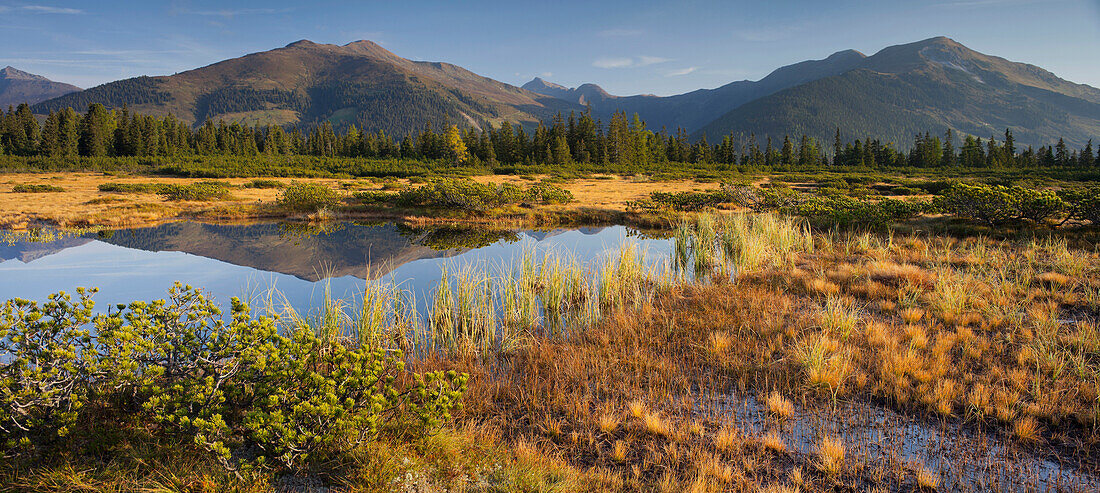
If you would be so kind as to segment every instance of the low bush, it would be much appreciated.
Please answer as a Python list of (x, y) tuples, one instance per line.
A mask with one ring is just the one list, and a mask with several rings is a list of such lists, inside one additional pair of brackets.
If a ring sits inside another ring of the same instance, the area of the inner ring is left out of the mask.
[(1093, 224), (1100, 224), (1100, 187), (1093, 187), (1089, 188), (1071, 188), (1062, 190), (1058, 192), (1058, 196), (1067, 204), (1067, 209), (1068, 213), (1063, 221), (1076, 220), (1087, 221)]
[(166, 189), (169, 185), (158, 183), (125, 183), (109, 182), (98, 185), (99, 192), (138, 194), (156, 194)]
[(573, 200), (572, 194), (568, 191), (545, 182), (533, 185), (527, 189), (511, 184), (484, 184), (464, 179), (444, 179), (414, 188), (400, 191), (394, 198), (395, 203), (402, 206), (444, 208), (471, 211), (481, 211), (497, 207), (524, 203), (555, 204), (567, 203)]
[(207, 201), (224, 200), (231, 197), (227, 184), (219, 182), (197, 182), (192, 184), (182, 185), (170, 184), (164, 185), (158, 193), (167, 200), (174, 201)]
[[(420, 433), (433, 430), (459, 406), (468, 376), (452, 372), (406, 373), (401, 351), (366, 346), (353, 339), (319, 337), (311, 327), (300, 324), (280, 329), (272, 318), (252, 316), (247, 306), (234, 298), (229, 319), (222, 317), (217, 305), (193, 288), (177, 284), (169, 291), (169, 299), (116, 306), (96, 316), (91, 291), (78, 290), (78, 300), (59, 292), (42, 305), (17, 298), (0, 306), (0, 372), (0, 449), (7, 460), (25, 460), (62, 453), (73, 454), (96, 433), (96, 422), (112, 421), (120, 429), (173, 441), (185, 436), (182, 446), (209, 452), (229, 468), (306, 469), (333, 459), (374, 436), (380, 426), (390, 422)], [(124, 431), (97, 440), (126, 440)]]
[(283, 188), (287, 185), (280, 180), (266, 179), (255, 179), (248, 182), (243, 185), (244, 188), (263, 189), (270, 189)]
[(992, 185), (956, 183), (939, 195), (934, 202), (937, 209), (950, 214), (979, 221), (994, 226), (1001, 225), (1011, 221), (1025, 220), (1040, 223), (1060, 215), (1067, 207), (1065, 201), (1052, 191), (1030, 189), (1017, 186), (1010, 187)]
[(337, 192), (326, 186), (312, 183), (297, 183), (289, 186), (283, 191), (277, 202), (282, 207), (290, 211), (307, 213), (316, 212), (322, 209), (333, 206), (340, 200)]
[(46, 184), (19, 184), (12, 187), (12, 192), (17, 193), (58, 193), (66, 190), (62, 187)]
[(926, 204), (917, 202), (910, 202), (893, 199), (883, 199), (876, 201), (867, 201), (845, 196), (833, 196), (829, 197), (811, 197), (797, 204), (780, 209), (785, 213), (805, 217), (814, 225), (828, 227), (882, 227), (892, 222), (910, 219), (924, 212)]

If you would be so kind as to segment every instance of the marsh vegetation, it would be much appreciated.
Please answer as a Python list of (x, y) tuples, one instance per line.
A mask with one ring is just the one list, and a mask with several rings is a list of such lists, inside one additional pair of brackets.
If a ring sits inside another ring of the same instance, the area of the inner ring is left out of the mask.
[(165, 302), (135, 303), (99, 316), (89, 313), (90, 299), (9, 302), (3, 318), (4, 376), (5, 481), (10, 489), (50, 490), (60, 488), (264, 489), (292, 484), (334, 485), (350, 489), (455, 488), (503, 490), (822, 491), (849, 490), (1095, 490), (1100, 480), (1095, 447), (1100, 419), (1100, 256), (1058, 235), (1013, 239), (815, 230), (804, 221), (773, 214), (693, 215), (677, 223), (669, 256), (655, 263), (629, 243), (594, 264), (532, 250), (513, 265), (444, 269), (433, 291), (415, 294), (398, 285), (368, 283), (354, 303), (326, 297), (317, 310), (302, 314), (272, 301), (221, 319), (198, 292), (179, 286)]

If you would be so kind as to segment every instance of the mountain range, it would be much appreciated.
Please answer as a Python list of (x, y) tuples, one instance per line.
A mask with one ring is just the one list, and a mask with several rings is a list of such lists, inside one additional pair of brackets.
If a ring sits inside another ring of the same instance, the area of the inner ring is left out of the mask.
[(133, 78), (113, 82), (34, 105), (36, 114), (69, 107), (85, 108), (93, 102), (113, 107), (129, 106), (134, 112), (157, 115), (170, 114), (186, 122), (199, 125), (208, 118), (256, 124), (293, 124), (316, 125), (327, 121), (338, 127), (356, 124), (371, 132), (381, 130), (398, 135), (423, 129), (426, 125), (456, 124), (481, 128), (507, 121), (531, 125), (561, 111), (578, 110), (580, 106), (551, 97), (523, 90), (447, 63), (414, 61), (399, 57), (371, 41), (359, 41), (340, 46), (302, 40), (277, 49), (243, 56), (170, 76)]
[(1020, 144), (1047, 144), (1064, 137), (1068, 145), (1080, 145), (1100, 134), (1100, 89), (1067, 81), (1041, 68), (976, 52), (944, 36), (887, 48), (869, 56), (847, 49), (820, 60), (810, 60), (782, 67), (757, 81), (735, 81), (717, 88), (664, 97), (650, 95), (616, 96), (591, 83), (570, 88), (537, 78), (519, 88), (447, 63), (407, 60), (367, 40), (340, 46), (301, 41), (274, 50), (251, 54), (170, 76), (133, 78), (109, 83), (34, 104), (36, 114), (71, 106), (79, 109), (96, 102), (112, 107), (127, 105), (138, 113), (170, 115), (196, 125), (210, 118), (257, 124), (298, 124), (310, 126), (328, 122), (339, 128), (353, 123), (370, 132), (380, 130), (399, 136), (431, 125), (452, 124), (482, 128), (508, 121), (529, 127), (554, 115), (588, 108), (606, 123), (614, 111), (639, 114), (651, 130), (684, 128), (695, 140), (707, 136), (712, 142), (731, 133), (738, 139), (808, 135), (830, 143), (836, 131), (846, 140), (871, 136), (907, 146), (917, 132), (941, 133), (949, 129), (982, 137), (1001, 136), (1009, 127)]
[(47, 78), (18, 70), (10, 66), (0, 69), (0, 108), (6, 109), (10, 106), (14, 106), (23, 103), (33, 104), (67, 94), (80, 91), (81, 88), (68, 84), (53, 81)]

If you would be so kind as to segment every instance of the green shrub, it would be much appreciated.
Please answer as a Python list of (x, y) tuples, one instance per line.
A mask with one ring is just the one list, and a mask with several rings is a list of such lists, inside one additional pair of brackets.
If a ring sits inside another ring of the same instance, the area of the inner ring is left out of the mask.
[(95, 352), (91, 334), (87, 327), (92, 318), (94, 304), (89, 297), (93, 292), (79, 288), (78, 301), (73, 302), (71, 296), (61, 293), (54, 294), (41, 307), (35, 302), (19, 299), (10, 300), (0, 307), (0, 375), (0, 434), (4, 448), (32, 451), (69, 434), (87, 403), (90, 390), (86, 378), (98, 372), (97, 361), (84, 356)]
[(255, 179), (248, 182), (243, 185), (244, 188), (263, 189), (270, 189), (283, 188), (287, 185), (280, 180), (266, 179)]
[(567, 203), (573, 200), (572, 194), (566, 190), (544, 182), (533, 185), (526, 190), (513, 184), (483, 184), (467, 179), (443, 179), (416, 188), (401, 190), (394, 201), (400, 205), (410, 207), (424, 207), (443, 208), (470, 211), (481, 211), (496, 207), (531, 202), (546, 204), (554, 204)]
[(171, 186), (170, 185), (157, 183), (123, 183), (109, 182), (98, 185), (98, 191), (103, 192), (137, 194), (157, 194)]
[(1059, 197), (1063, 199), (1067, 206), (1068, 213), (1065, 220), (1079, 220), (1088, 221), (1094, 224), (1100, 224), (1100, 187), (1093, 187), (1089, 188), (1071, 188), (1062, 190), (1058, 192)]
[(1063, 212), (1066, 208), (1065, 202), (1055, 193), (1050, 191), (1029, 189), (1017, 186), (1009, 187), (998, 185), (972, 185), (956, 183), (942, 193), (935, 201), (936, 207), (944, 212), (979, 221), (995, 226), (1014, 220), (1027, 220), (1035, 222), (1042, 222)]
[(61, 292), (42, 305), (23, 300), (9, 300), (0, 312), (0, 348), (8, 358), (0, 361), (0, 444), (6, 459), (74, 452), (73, 445), (89, 443), (87, 433), (96, 433), (96, 421), (107, 418), (136, 424), (141, 433), (166, 442), (187, 438), (180, 446), (210, 451), (227, 467), (256, 466), (295, 470), (326, 462), (359, 443), (371, 439), (384, 422), (402, 423), (411, 431), (430, 432), (458, 408), (468, 375), (438, 372), (410, 375), (405, 371), (402, 352), (361, 345), (356, 338), (324, 339), (306, 325), (291, 326), (284, 334), (270, 317), (252, 317), (247, 306), (234, 298), (230, 318), (224, 319), (216, 305), (195, 289), (177, 284), (169, 292), (169, 299), (120, 305), (94, 317), (90, 293), (80, 289), (77, 303)]
[(334, 206), (339, 200), (337, 192), (326, 186), (312, 183), (298, 183), (288, 186), (283, 192), (277, 202), (281, 207), (294, 212), (315, 212), (328, 207)]
[(224, 200), (231, 197), (227, 184), (219, 182), (198, 182), (186, 185), (166, 184), (157, 193), (169, 201), (205, 201)]
[(910, 219), (923, 212), (925, 207), (923, 203), (915, 203), (892, 199), (884, 199), (876, 201), (867, 201), (845, 196), (832, 196), (830, 197), (810, 197), (795, 205), (786, 207), (782, 210), (789, 214), (805, 217), (816, 225), (828, 227), (883, 227), (892, 222)]
[(526, 194), (528, 199), (538, 203), (547, 204), (566, 204), (572, 202), (574, 198), (571, 192), (560, 187), (546, 183), (539, 183), (533, 185), (527, 189)]
[(66, 190), (62, 187), (46, 184), (19, 184), (12, 187), (12, 192), (17, 193), (56, 193), (65, 191)]
[(360, 191), (353, 194), (353, 198), (362, 203), (367, 204), (386, 204), (391, 203), (397, 198), (397, 193), (374, 190), (367, 190), (365, 191)]
[(656, 208), (666, 208), (681, 211), (696, 211), (716, 207), (722, 203), (729, 202), (732, 197), (724, 190), (705, 191), (665, 192), (655, 192), (651, 193), (650, 199)]

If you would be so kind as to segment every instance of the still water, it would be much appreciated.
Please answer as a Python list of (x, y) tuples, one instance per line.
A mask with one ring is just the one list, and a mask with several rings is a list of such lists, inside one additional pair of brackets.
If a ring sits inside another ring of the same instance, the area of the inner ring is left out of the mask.
[(397, 283), (423, 301), (429, 298), (445, 266), (452, 271), (470, 266), (497, 272), (517, 266), (525, 252), (566, 256), (583, 263), (596, 262), (618, 251), (625, 241), (636, 246), (649, 263), (667, 260), (672, 248), (670, 240), (653, 238), (624, 226), (536, 231), (497, 231), (445, 228), (414, 229), (393, 224), (332, 223), (322, 227), (290, 223), (223, 225), (181, 222), (153, 227), (107, 231), (34, 242), (19, 234), (0, 242), (0, 301), (19, 298), (42, 301), (57, 291), (74, 292), (76, 287), (100, 288), (94, 298), (100, 310), (113, 304), (165, 298), (168, 288), (177, 281), (201, 288), (227, 308), (229, 298), (236, 296), (258, 305), (274, 290), (276, 299), (305, 314), (320, 305), (327, 285), (334, 297), (354, 302), (366, 282)]

